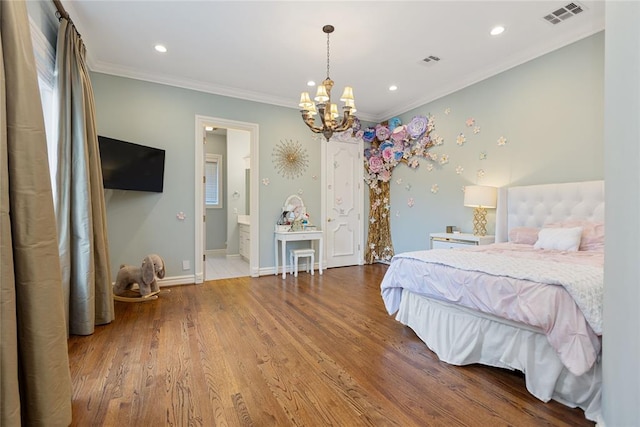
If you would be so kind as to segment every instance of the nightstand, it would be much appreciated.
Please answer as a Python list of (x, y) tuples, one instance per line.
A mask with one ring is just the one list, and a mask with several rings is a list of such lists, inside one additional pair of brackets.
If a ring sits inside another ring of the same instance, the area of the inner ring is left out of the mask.
[(491, 235), (481, 236), (477, 236), (472, 234), (460, 233), (431, 233), (430, 236), (431, 249), (435, 249), (463, 247), (492, 244), (495, 240), (495, 236)]

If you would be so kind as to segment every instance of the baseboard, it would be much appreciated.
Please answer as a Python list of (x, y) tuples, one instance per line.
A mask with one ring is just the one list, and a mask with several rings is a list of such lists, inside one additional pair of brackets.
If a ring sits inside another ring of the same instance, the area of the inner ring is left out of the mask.
[[(272, 267), (266, 267), (260, 268), (258, 272), (259, 276), (271, 275), (275, 275), (276, 274), (275, 267), (276, 266)], [(292, 274), (293, 270), (292, 266), (288, 264), (286, 270), (288, 274)], [(282, 269), (282, 265), (279, 265), (278, 272), (276, 273), (281, 275), (283, 271)], [(319, 268), (318, 263), (314, 263), (314, 270), (317, 272)], [(299, 269), (299, 273), (304, 272), (302, 269)], [(326, 269), (326, 267), (323, 267), (323, 273)]]
[(185, 275), (183, 276), (177, 276), (167, 277), (158, 280), (159, 286), (162, 287), (172, 286), (196, 284), (195, 275)]

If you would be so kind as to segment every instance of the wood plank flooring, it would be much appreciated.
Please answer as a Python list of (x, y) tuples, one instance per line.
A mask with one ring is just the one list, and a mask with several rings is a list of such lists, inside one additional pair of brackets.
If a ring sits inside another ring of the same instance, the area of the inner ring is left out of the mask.
[(593, 426), (579, 409), (570, 409), (556, 402), (542, 403), (527, 392), (521, 374), (482, 366), (454, 367), (441, 362), (411, 331), (386, 313), (381, 299), (379, 285), (387, 266), (377, 264), (326, 270), (324, 275), (301, 273), (298, 278), (274, 276), (236, 278), (176, 287), (156, 300), (144, 303), (116, 302), (116, 319), (111, 325), (99, 326), (91, 337), (72, 336), (68, 341), (73, 385), (73, 426), (533, 426)]

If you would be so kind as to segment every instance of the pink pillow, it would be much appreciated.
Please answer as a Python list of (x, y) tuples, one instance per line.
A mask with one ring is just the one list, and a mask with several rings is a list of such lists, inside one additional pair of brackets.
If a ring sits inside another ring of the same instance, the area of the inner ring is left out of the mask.
[(581, 251), (604, 251), (604, 240), (605, 230), (603, 222), (595, 222), (583, 220), (568, 220), (554, 223), (546, 224), (545, 227), (554, 228), (562, 228), (581, 227), (583, 228), (579, 249)]
[(509, 232), (509, 241), (512, 243), (526, 244), (531, 245), (535, 244), (538, 239), (538, 234), (541, 229), (534, 227), (513, 227)]

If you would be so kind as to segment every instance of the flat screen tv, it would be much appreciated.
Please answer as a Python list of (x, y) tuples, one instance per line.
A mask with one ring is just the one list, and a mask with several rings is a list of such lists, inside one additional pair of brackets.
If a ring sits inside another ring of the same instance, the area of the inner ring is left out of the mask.
[(98, 136), (103, 178), (103, 185), (105, 189), (114, 189), (157, 192), (163, 192), (163, 181), (165, 157), (165, 150), (136, 144), (102, 136)]

